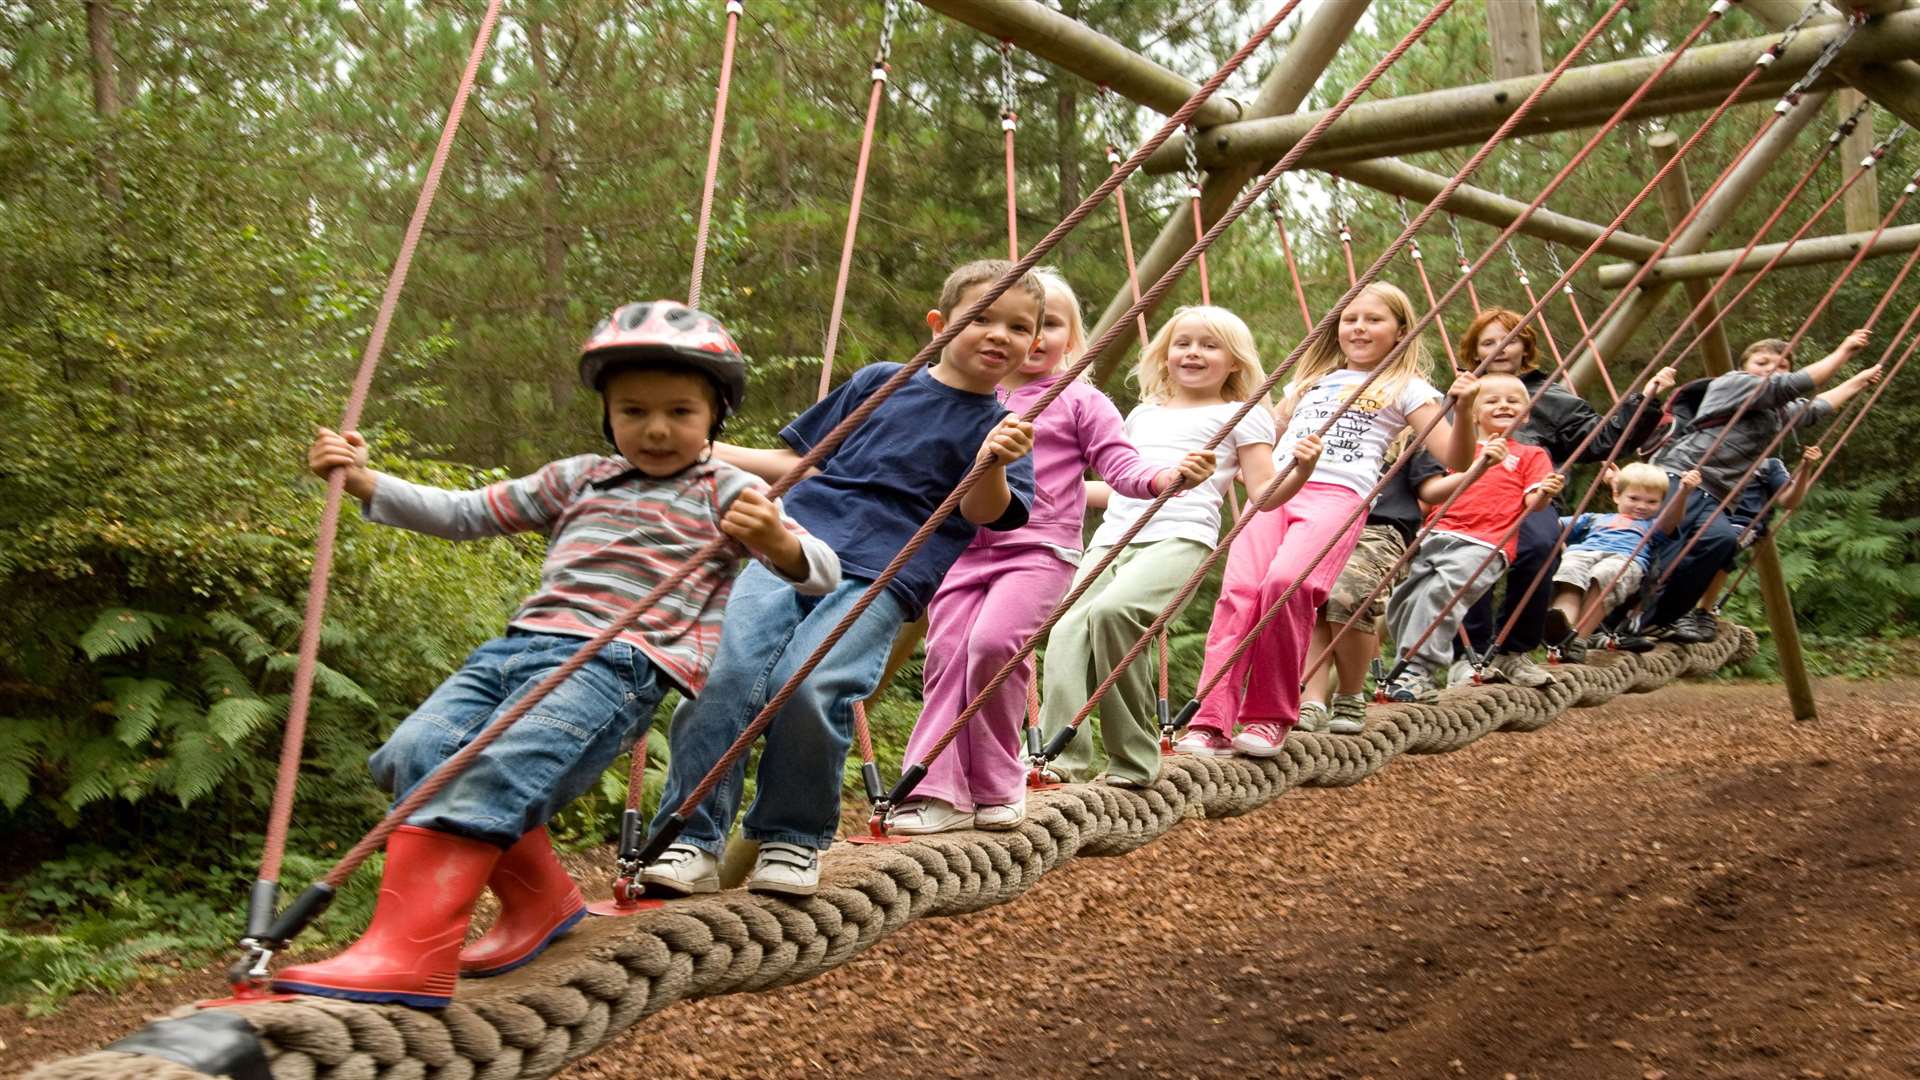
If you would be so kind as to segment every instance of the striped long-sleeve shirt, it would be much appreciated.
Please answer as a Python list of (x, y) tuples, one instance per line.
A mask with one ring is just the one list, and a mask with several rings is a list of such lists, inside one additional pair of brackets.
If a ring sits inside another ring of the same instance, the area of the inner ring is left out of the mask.
[[(451, 491), (379, 475), (372, 499), (362, 508), (367, 519), (457, 541), (540, 530), (550, 536), (538, 590), (523, 602), (510, 621), (512, 628), (591, 638), (693, 556), (706, 543), (722, 535), (718, 524), (735, 497), (761, 482), (733, 466), (709, 461), (667, 478), (651, 478), (617, 456), (583, 455), (552, 462), (533, 474), (469, 491)], [(740, 564), (737, 547), (697, 570), (640, 616), (619, 638), (647, 656), (687, 694), (699, 694), (718, 645), (727, 597)], [(818, 595), (833, 591), (839, 581), (839, 562), (831, 549), (782, 513), (787, 528), (799, 537), (809, 572), (794, 583), (797, 592)]]

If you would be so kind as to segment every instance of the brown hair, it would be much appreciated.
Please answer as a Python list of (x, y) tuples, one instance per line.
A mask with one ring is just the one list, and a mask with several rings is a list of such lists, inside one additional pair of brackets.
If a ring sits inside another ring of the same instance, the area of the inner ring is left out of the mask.
[(1780, 339), (1762, 339), (1753, 342), (1744, 348), (1740, 356), (1740, 362), (1743, 366), (1747, 360), (1757, 353), (1770, 352), (1782, 356), (1786, 361), (1791, 362), (1790, 345), (1788, 341)]
[(1505, 308), (1489, 308), (1476, 315), (1460, 339), (1459, 354), (1461, 360), (1470, 370), (1479, 366), (1478, 343), (1487, 326), (1497, 322), (1511, 330), (1518, 325), (1519, 329), (1515, 336), (1522, 346), (1523, 353), (1520, 370), (1529, 370), (1537, 366), (1537, 336), (1531, 325), (1523, 325), (1523, 316), (1519, 313)]
[[(939, 299), (939, 310), (943, 318), (951, 319), (967, 293), (980, 286), (993, 283), (1014, 269), (1015, 264), (1007, 260), (988, 259), (973, 261), (960, 266), (950, 273), (943, 284)], [(1009, 288), (1022, 291), (1034, 301), (1036, 308), (1036, 325), (1044, 313), (1046, 294), (1045, 287), (1037, 276), (1029, 271)]]

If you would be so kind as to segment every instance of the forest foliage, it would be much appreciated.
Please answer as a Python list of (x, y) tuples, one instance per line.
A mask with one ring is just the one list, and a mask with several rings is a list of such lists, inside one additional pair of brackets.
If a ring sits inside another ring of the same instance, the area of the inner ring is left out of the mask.
[[(314, 424), (335, 422), (482, 6), (478, 1), (17, 0), (0, 6), (0, 611), (0, 812), (12, 852), (0, 918), (11, 983), (47, 995), (133, 973), (148, 953), (211, 947), (228, 937), (258, 847), (323, 488), (300, 465)], [(599, 444), (596, 400), (575, 383), (573, 350), (595, 318), (623, 301), (684, 294), (719, 51), (721, 4), (702, 0), (512, 0), (482, 70), (361, 423), (382, 468), (451, 487), (475, 486)], [(882, 6), (748, 2), (722, 160), (704, 305), (727, 321), (754, 363), (750, 406), (734, 437), (761, 440), (812, 399)], [(471, 647), (496, 631), (538, 571), (538, 537), (459, 545), (368, 527), (349, 516), (341, 529), (295, 834), (293, 872), (308, 874), (382, 808), (365, 779), (364, 755)], [(900, 5), (837, 368), (906, 356), (924, 340), (924, 314), (952, 262), (1005, 250), (996, 44), (924, 9)], [(1910, 378), (1894, 388), (1782, 543), (1804, 623), (1819, 642), (1906, 633), (1919, 603), (1912, 576), (1920, 487), (1899, 434), (1920, 407)], [(1108, 138), (1129, 149), (1160, 120), (1017, 51), (1020, 235), (1031, 243), (1105, 175)], [(1276, 187), (1313, 304), (1330, 304), (1347, 282), (1338, 222), (1368, 260), (1400, 227), (1394, 200), (1300, 173)], [(1207, 0), (1063, 0), (1066, 13), (1197, 77), (1233, 49), (1251, 17)], [(1256, 213), (1209, 255), (1216, 300), (1247, 315), (1270, 362), (1298, 342), (1299, 315), (1269, 223)], [(1630, 122), (1550, 205), (1568, 214), (1606, 221), (1656, 167), (1645, 136), (1698, 123), (1695, 114)], [(1484, 23), (1464, 4), (1373, 91), (1376, 98), (1488, 78)], [(1117, 222), (1103, 211), (1068, 239), (1053, 259), (1078, 286), (1092, 318), (1124, 283)], [(1728, 323), (1733, 339), (1784, 336), (1826, 285), (1832, 266), (1770, 276)], [(1308, 105), (1326, 105), (1419, 16), (1413, 0), (1379, 0)], [(1691, 4), (1632, 6), (1595, 47), (1593, 61), (1657, 53), (1692, 22)], [(1585, 133), (1519, 139), (1496, 155), (1478, 182), (1526, 198)], [(1873, 306), (1898, 260), (1869, 261), (1813, 329), (1809, 348), (1835, 341)], [(1183, 207), (1180, 177), (1130, 183), (1136, 247)], [(570, 840), (604, 838), (625, 779), (619, 772), (561, 823)], [(1696, 185), (1741, 144), (1766, 110), (1741, 107), (1696, 151)], [(886, 754), (896, 757), (918, 701), (910, 676), (875, 713)], [(1600, 5), (1546, 4), (1548, 55), (1570, 46)], [(1785, 192), (1798, 167), (1778, 169), (1724, 236), (1743, 236)], [(1189, 614), (1176, 637), (1176, 694), (1198, 669), (1200, 614)], [(1222, 92), (1250, 101), (1297, 22)], [(1437, 288), (1451, 283), (1452, 238), (1438, 222), (1422, 238)], [(1504, 259), (1479, 284), (1482, 302), (1527, 307)], [(1672, 303), (1614, 366), (1630, 371), (1680, 316)], [(1514, 249), (1537, 283), (1550, 281), (1551, 255), (1530, 239)], [(1611, 298), (1587, 270), (1574, 281), (1589, 318)], [(1762, 35), (1757, 23), (1731, 16), (1709, 41)], [(1548, 312), (1559, 342), (1578, 338), (1570, 310)], [(1449, 173), (1467, 148), (1412, 159)], [(1629, 227), (1665, 235), (1651, 204)], [(1494, 230), (1460, 223), (1476, 254)], [(1890, 158), (1888, 177), (1911, 172), (1911, 149)], [(1920, 287), (1910, 284), (1890, 311), (1904, 316)], [(1412, 289), (1410, 261), (1388, 271)]]

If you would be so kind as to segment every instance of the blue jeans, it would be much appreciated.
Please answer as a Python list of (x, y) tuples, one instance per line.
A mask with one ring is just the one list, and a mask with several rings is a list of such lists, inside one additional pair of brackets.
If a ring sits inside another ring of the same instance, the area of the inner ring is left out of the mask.
[[(468, 765), (457, 778), (411, 816), (407, 823), (508, 847), (593, 786), (644, 723), (648, 723), (669, 685), (645, 654), (625, 643), (611, 642)], [(406, 719), (368, 761), (375, 782), (399, 800), (580, 648), (587, 639), (515, 630), (483, 644)]]
[[(846, 576), (835, 591), (823, 597), (804, 596), (756, 562), (738, 576), (729, 599), (718, 653), (701, 695), (677, 708), (671, 725), (669, 780), (652, 829), (656, 834), (737, 737), (868, 588), (868, 581)], [(767, 729), (757, 776), (757, 792), (742, 829), (748, 839), (824, 849), (832, 844), (840, 821), (842, 772), (851, 739), (853, 705), (874, 693), (893, 641), (906, 617), (906, 605), (884, 590), (803, 683)], [(679, 841), (720, 855), (742, 799), (746, 765), (744, 756), (722, 778), (713, 793), (691, 812)]]
[[(1684, 517), (1674, 540), (1657, 551), (1647, 581), (1653, 582), (1666, 573), (1690, 537), (1699, 537), (1652, 604), (1645, 622), (1650, 626), (1668, 625), (1694, 608), (1718, 572), (1733, 567), (1739, 553), (1738, 536), (1745, 522), (1730, 520), (1725, 513), (1713, 514), (1721, 498), (1702, 489), (1694, 489), (1688, 496)], [(1672, 490), (1680, 491), (1676, 477)]]

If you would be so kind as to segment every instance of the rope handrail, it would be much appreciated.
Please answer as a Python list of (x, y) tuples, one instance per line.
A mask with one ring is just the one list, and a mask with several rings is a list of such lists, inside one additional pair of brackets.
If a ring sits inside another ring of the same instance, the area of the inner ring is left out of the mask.
[[(280, 875), (297, 786), (340, 514), (344, 502), (346, 470), (342, 468), (330, 472), (318, 529), (284, 731), (258, 875), (250, 893), (245, 930), (239, 945), (248, 952), (234, 971), (236, 991), (257, 987), (264, 979), (271, 952), (263, 945), (274, 921)], [(488, 0), (393, 265), (343, 411), (340, 431), (356, 428), (383, 353), (385, 341), (467, 103), (500, 14), (501, 0)]]
[(720, 70), (717, 85), (705, 172), (697, 219), (687, 303), (689, 307), (698, 308), (701, 303), (708, 246), (721, 152), (723, 147), (725, 122), (735, 55), (738, 26), (744, 11), (744, 0), (725, 0), (725, 23)]

